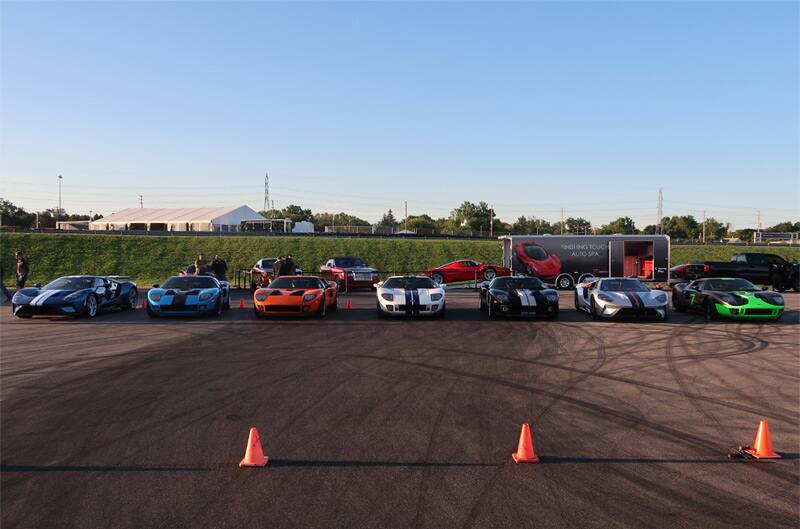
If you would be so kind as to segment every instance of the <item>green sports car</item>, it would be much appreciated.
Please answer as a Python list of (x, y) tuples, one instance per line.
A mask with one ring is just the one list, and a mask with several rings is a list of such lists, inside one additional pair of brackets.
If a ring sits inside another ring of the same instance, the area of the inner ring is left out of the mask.
[(764, 320), (778, 320), (783, 313), (785, 306), (784, 297), (778, 293), (762, 290), (747, 280), (738, 278), (705, 278), (686, 283), (680, 283), (673, 288), (672, 301), (674, 310), (681, 312), (688, 310), (699, 310), (703, 312), (708, 320), (717, 319), (722, 317), (726, 318)]

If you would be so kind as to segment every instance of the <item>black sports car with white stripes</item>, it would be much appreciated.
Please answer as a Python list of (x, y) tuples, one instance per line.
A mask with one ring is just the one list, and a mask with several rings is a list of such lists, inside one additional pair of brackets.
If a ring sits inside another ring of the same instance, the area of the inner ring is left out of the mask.
[(131, 310), (136, 308), (138, 293), (137, 287), (133, 282), (121, 280), (128, 278), (117, 276), (63, 276), (42, 287), (38, 285), (32, 288), (23, 288), (16, 292), (12, 299), (12, 311), (15, 316), (23, 318), (35, 315), (63, 315), (92, 318), (103, 310), (115, 308)]
[(558, 292), (544, 284), (538, 277), (509, 276), (507, 277), (498, 277), (491, 281), (482, 283), (480, 291), (480, 310), (488, 312), (490, 319), (499, 316), (544, 316), (555, 319), (559, 316), (559, 299)]

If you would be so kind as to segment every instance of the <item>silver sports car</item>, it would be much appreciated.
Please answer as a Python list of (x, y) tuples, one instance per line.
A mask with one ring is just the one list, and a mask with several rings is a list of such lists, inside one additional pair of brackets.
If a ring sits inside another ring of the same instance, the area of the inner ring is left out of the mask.
[(663, 320), (667, 319), (669, 302), (667, 294), (659, 290), (652, 290), (636, 278), (599, 278), (577, 285), (575, 291), (575, 310), (588, 312), (595, 319), (615, 317), (655, 316)]

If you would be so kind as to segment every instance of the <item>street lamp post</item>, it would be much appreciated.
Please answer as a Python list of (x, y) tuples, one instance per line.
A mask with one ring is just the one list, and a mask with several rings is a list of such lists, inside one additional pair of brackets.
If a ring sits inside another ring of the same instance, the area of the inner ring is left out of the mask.
[(63, 175), (58, 175), (59, 183), (59, 188), (58, 209), (56, 213), (56, 222), (57, 224), (60, 219), (61, 209), (61, 183), (63, 179)]

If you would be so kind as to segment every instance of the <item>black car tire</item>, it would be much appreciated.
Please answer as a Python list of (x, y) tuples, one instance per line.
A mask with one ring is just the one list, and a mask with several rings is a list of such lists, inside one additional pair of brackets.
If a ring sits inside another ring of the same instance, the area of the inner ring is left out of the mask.
[(228, 293), (228, 295), (224, 304), (223, 309), (226, 310), (226, 311), (231, 309), (230, 298), (230, 293)]
[(559, 308), (556, 306), (554, 311), (549, 315), (549, 318), (553, 320), (557, 320), (559, 317)]
[(323, 295), (323, 299), (321, 299), (319, 308), (317, 310), (315, 314), (315, 317), (321, 318), (325, 318), (324, 317), (326, 313), (326, 302)]
[(157, 316), (156, 314), (151, 308), (149, 304), (147, 304), (146, 307), (146, 312), (147, 316), (151, 318), (155, 318)]
[(485, 281), (490, 281), (496, 277), (497, 275), (496, 270), (493, 268), (486, 268), (483, 273), (483, 277)]
[(673, 292), (672, 301), (673, 307), (675, 311), (680, 312), (686, 312), (687, 308), (687, 307), (683, 301), (679, 301), (679, 300)]
[(127, 299), (123, 308), (125, 310), (135, 310), (138, 302), (138, 290), (134, 288), (129, 292)]
[(574, 297), (574, 302), (575, 310), (577, 311), (581, 311), (580, 305), (579, 302), (579, 298), (576, 290)]
[(594, 321), (595, 320), (599, 320), (601, 317), (597, 312), (596, 304), (594, 300), (594, 298), (592, 298), (591, 303), (591, 315)]
[(715, 303), (710, 299), (706, 299), (703, 305), (704, 316), (707, 321), (712, 321), (717, 319), (716, 308), (714, 307)]
[(446, 305), (444, 304), (443, 303), (441, 311), (437, 313), (436, 318), (439, 319), (443, 319), (445, 318), (446, 310)]
[(565, 275), (556, 279), (556, 285), (557, 289), (562, 290), (569, 290), (574, 286), (574, 282), (571, 276)]
[[(97, 298), (95, 294), (89, 294), (86, 299), (83, 311), (82, 316), (88, 318), (94, 318), (99, 311), (99, 303)], [(95, 308), (94, 314), (91, 313), (90, 308), (90, 303), (93, 301)]]
[(433, 272), (430, 276), (433, 282), (438, 285), (444, 283), (444, 278), (442, 274), (437, 272)]
[(254, 316), (258, 319), (264, 319), (265, 317), (258, 309), (254, 307), (253, 310)]
[(479, 298), (479, 309), (481, 312), (485, 312), (486, 310), (486, 304), (484, 301), (482, 293)]
[(386, 318), (386, 315), (381, 307), (380, 302), (377, 302), (376, 309), (377, 318), (382, 319)]
[(334, 303), (332, 305), (329, 309), (329, 310), (334, 311), (339, 309), (338, 304), (338, 291), (334, 299)]
[(489, 305), (488, 303), (487, 310), (489, 319), (497, 319), (499, 315), (498, 314), (494, 309), (493, 311), (493, 305), (490, 300)]

